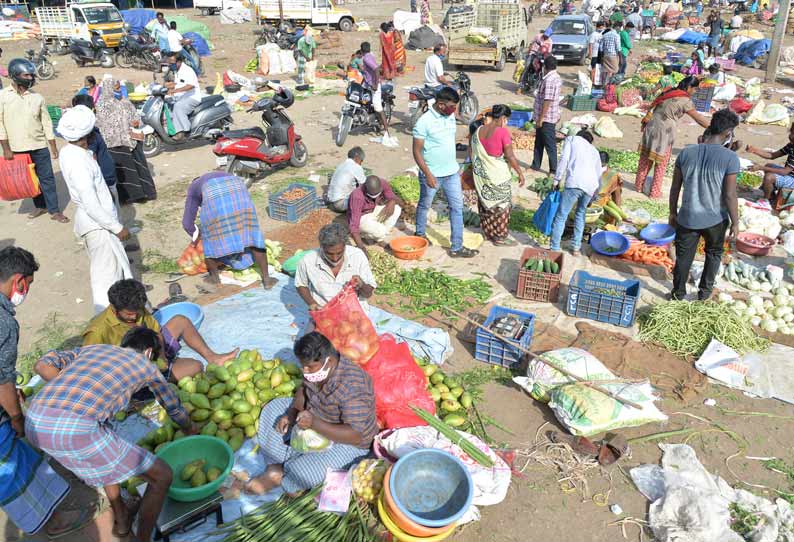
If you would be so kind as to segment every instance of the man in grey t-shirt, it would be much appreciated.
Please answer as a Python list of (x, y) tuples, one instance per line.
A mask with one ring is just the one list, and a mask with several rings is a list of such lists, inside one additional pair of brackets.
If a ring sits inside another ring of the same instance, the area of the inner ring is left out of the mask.
[[(707, 300), (711, 295), (723, 252), (725, 238), (730, 218), (730, 237), (733, 241), (738, 234), (738, 206), (736, 190), (736, 177), (740, 169), (739, 159), (734, 150), (739, 144), (733, 141), (733, 131), (739, 123), (739, 116), (726, 109), (715, 113), (699, 144), (687, 147), (679, 155), (676, 161), (669, 201), (670, 212), (669, 223), (676, 231), (676, 259), (673, 275), (672, 299), (679, 300), (686, 298), (686, 282), (700, 238), (705, 240), (705, 266), (699, 285), (698, 300)], [(683, 197), (679, 208), (679, 196), (683, 187)]]

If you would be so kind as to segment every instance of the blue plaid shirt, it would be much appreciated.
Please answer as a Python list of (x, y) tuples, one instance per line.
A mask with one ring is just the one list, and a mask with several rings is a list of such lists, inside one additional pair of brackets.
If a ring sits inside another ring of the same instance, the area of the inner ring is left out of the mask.
[(345, 358), (340, 358), (336, 368), (323, 383), (321, 388), (304, 380), (302, 386), (306, 399), (306, 409), (327, 423), (348, 425), (363, 436), (358, 448), (368, 448), (378, 431), (376, 419), (374, 387), (371, 378), (362, 368)]
[(603, 56), (617, 56), (620, 50), (620, 38), (618, 33), (613, 30), (604, 33), (600, 45)]
[[(15, 310), (13, 305), (5, 295), (0, 294), (0, 384), (16, 383), (16, 369), (17, 353), (19, 334), (19, 325), (15, 317)], [(9, 417), (2, 407), (0, 407), (0, 423), (7, 421)]]

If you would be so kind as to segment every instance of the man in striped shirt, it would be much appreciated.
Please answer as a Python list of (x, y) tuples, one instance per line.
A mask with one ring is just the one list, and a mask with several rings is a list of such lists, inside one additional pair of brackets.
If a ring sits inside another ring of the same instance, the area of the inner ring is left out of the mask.
[(614, 26), (622, 27), (622, 23), (613, 25), (608, 24), (600, 43), (601, 59), (604, 86), (612, 82), (612, 77), (619, 72), (620, 65), (620, 38), (617, 30), (615, 30)]
[(107, 423), (116, 413), (125, 409), (132, 395), (144, 387), (149, 387), (171, 418), (187, 434), (196, 434), (196, 429), (178, 398), (152, 360), (159, 356), (161, 346), (157, 332), (138, 326), (124, 336), (120, 347), (108, 345), (93, 345), (69, 351), (51, 351), (36, 362), (35, 370), (47, 383), (32, 399), (26, 418), (25, 432), (31, 444), (50, 455), (91, 487), (104, 487), (114, 513), (113, 534), (120, 537), (129, 536), (133, 518), (120, 497), (120, 483), (134, 476), (140, 477), (149, 484), (141, 504), (137, 540), (149, 541), (172, 479), (172, 471), (168, 465), (148, 451), (121, 438), (108, 427)]

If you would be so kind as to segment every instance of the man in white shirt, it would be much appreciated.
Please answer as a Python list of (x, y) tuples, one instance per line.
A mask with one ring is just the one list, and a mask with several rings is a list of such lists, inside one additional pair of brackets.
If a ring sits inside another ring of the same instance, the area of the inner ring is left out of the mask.
[(176, 133), (173, 139), (180, 140), (190, 131), (189, 115), (200, 102), (200, 91), (198, 78), (195, 72), (183, 59), (181, 55), (172, 53), (168, 57), (170, 68), (175, 74), (174, 81), (165, 84), (169, 90), (168, 94), (178, 98), (173, 108), (173, 123)]
[(180, 53), (183, 48), (183, 37), (177, 30), (177, 24), (173, 20), (170, 24), (170, 28), (167, 34), (168, 44), (168, 48), (169, 52), (174, 53)]
[(446, 85), (452, 85), (453, 82), (451, 78), (445, 75), (443, 64), (443, 60), (446, 55), (447, 49), (444, 44), (438, 44), (434, 47), (433, 54), (428, 57), (425, 62), (424, 77), (425, 86), (434, 88)]
[(161, 11), (156, 14), (156, 18), (151, 24), (151, 34), (154, 40), (155, 40), (162, 51), (168, 50), (168, 38), (169, 26), (165, 19), (164, 15)]
[(743, 23), (743, 19), (740, 14), (738, 8), (734, 13), (734, 14), (730, 21), (730, 29), (737, 30), (741, 28)]
[(589, 38), (589, 47), (588, 54), (591, 60), (591, 80), (594, 85), (598, 84), (596, 80), (596, 74), (598, 62), (598, 56), (601, 40), (603, 36), (603, 32), (605, 27), (604, 22), (600, 20), (596, 22), (595, 30), (591, 34)]
[(550, 249), (559, 252), (566, 221), (575, 204), (576, 210), (574, 220), (574, 236), (572, 242), (572, 254), (576, 256), (580, 255), (581, 242), (584, 230), (586, 210), (593, 196), (600, 188), (601, 162), (598, 150), (592, 145), (593, 137), (589, 131), (583, 130), (564, 144), (560, 161), (556, 170), (555, 184), (564, 183), (560, 204), (552, 225)]
[(88, 148), (88, 137), (93, 131), (96, 119), (94, 113), (85, 106), (79, 105), (66, 111), (59, 122), (58, 133), (69, 143), (60, 151), (59, 162), (61, 171), (72, 201), (76, 208), (74, 220), (74, 233), (82, 239), (89, 257), (89, 270), (94, 309), (96, 314), (106, 309), (109, 304), (107, 293), (111, 285), (120, 280), (133, 278), (128, 259), (121, 241), (128, 239), (131, 233), (120, 223), (113, 199), (94, 155)]
[(336, 168), (330, 181), (326, 198), (329, 208), (334, 211), (340, 213), (346, 212), (348, 208), (348, 200), (350, 195), (357, 187), (365, 182), (366, 176), (362, 166), (365, 156), (365, 152), (357, 146), (350, 149), (347, 155), (347, 159)]

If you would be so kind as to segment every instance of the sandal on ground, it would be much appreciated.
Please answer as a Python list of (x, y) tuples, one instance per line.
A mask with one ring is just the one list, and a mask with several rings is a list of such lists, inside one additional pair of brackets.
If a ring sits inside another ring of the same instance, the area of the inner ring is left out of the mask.
[(471, 258), (479, 254), (479, 250), (473, 250), (466, 247), (462, 247), (462, 248), (456, 251), (449, 251), (449, 255), (454, 258)]
[(95, 520), (97, 516), (102, 512), (101, 507), (96, 503), (92, 506), (88, 506), (80, 509), (78, 517), (72, 522), (58, 530), (47, 529), (46, 532), (47, 537), (51, 540), (55, 540), (76, 532), (82, 529)]
[(551, 442), (561, 444), (567, 444), (572, 450), (578, 454), (589, 457), (594, 458), (599, 454), (599, 446), (587, 438), (579, 436), (568, 435), (555, 431), (547, 433), (547, 436)]
[(38, 209), (38, 208), (31, 212), (27, 215), (29, 219), (34, 219), (39, 217), (42, 216), (47, 213), (46, 209)]
[(607, 434), (605, 439), (602, 441), (600, 449), (598, 453), (598, 461), (600, 465), (607, 466), (613, 464), (629, 452), (629, 448), (627, 440), (622, 435), (612, 434)]
[(496, 239), (491, 241), (494, 246), (504, 246), (509, 247), (516, 246), (518, 243), (514, 240), (507, 238), (504, 238), (500, 239)]
[(69, 218), (68, 218), (61, 213), (55, 213), (50, 216), (51, 220), (61, 223), (68, 223), (70, 222)]

